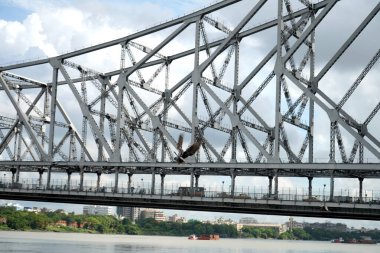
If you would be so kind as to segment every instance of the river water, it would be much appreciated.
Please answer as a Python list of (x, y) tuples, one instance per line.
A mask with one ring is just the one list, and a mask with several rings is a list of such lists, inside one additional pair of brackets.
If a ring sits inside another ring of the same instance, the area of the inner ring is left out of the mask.
[(57, 253), (119, 253), (123, 252), (152, 253), (175, 253), (179, 252), (192, 253), (247, 253), (249, 252), (262, 253), (356, 253), (360, 252), (371, 253), (380, 252), (380, 245), (364, 245), (342, 244), (335, 244), (328, 242), (302, 241), (264, 240), (258, 239), (221, 239), (217, 241), (191, 241), (184, 237), (141, 236), (88, 234), (66, 233), (32, 232), (18, 232), (0, 231), (0, 252)]

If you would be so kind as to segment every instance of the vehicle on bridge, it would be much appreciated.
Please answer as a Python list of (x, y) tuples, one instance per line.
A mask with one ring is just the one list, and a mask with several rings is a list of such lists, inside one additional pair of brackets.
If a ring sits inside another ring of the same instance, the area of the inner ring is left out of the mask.
[(179, 196), (190, 196), (201, 197), (205, 197), (205, 188), (203, 187), (192, 187), (194, 188), (188, 187), (179, 187), (176, 195)]

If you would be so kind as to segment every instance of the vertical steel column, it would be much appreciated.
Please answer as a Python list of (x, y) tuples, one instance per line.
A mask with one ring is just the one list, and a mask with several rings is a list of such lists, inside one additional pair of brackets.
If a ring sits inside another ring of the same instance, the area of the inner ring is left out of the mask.
[(12, 175), (12, 184), (16, 183), (15, 182), (16, 169), (14, 168), (11, 169)]
[(278, 187), (278, 172), (276, 168), (275, 172), (274, 181), (275, 186), (274, 184), (274, 194), (276, 199), (278, 199), (278, 192), (279, 194)]
[(49, 189), (50, 189), (51, 174), (52, 166), (49, 166), (48, 169), (47, 179), (46, 188)]
[(234, 197), (235, 189), (235, 180), (236, 178), (235, 169), (231, 169), (231, 192), (230, 191), (231, 197)]
[(20, 173), (20, 166), (17, 166), (16, 171), (16, 183), (19, 183)]
[(308, 197), (310, 201), (312, 198), (312, 185), (313, 177), (308, 177)]
[[(278, 0), (278, 13), (277, 36), (277, 56), (275, 65), (276, 83), (275, 111), (274, 144), (274, 159), (278, 161), (279, 160), (280, 136), (280, 124), (282, 119), (281, 112), (281, 78), (283, 74), (283, 66), (284, 64), (282, 58), (282, 32), (284, 28), (284, 24), (282, 18), (283, 2), (282, 0)], [(275, 176), (275, 190), (277, 186), (276, 182), (277, 180), (277, 176)], [(277, 194), (276, 189), (274, 194)]]
[[(99, 117), (99, 128), (102, 134), (104, 134), (104, 128), (105, 114), (106, 96), (107, 95), (101, 95), (100, 107), (100, 111), (101, 113)], [(101, 142), (98, 142), (98, 161), (103, 161), (103, 146)], [(106, 83), (104, 79), (100, 79), (102, 84), (102, 91), (100, 92), (105, 92), (106, 90)]]
[(331, 172), (330, 183), (330, 200), (332, 203), (334, 196), (334, 171)]
[(365, 179), (360, 177), (358, 178), (359, 182), (359, 201), (360, 203), (363, 202), (363, 197), (362, 199), (363, 194), (362, 196), (363, 190), (363, 180)]
[(70, 191), (71, 187), (71, 177), (72, 171), (71, 170), (67, 170), (67, 177), (68, 175), (67, 182), (67, 190)]
[(84, 167), (82, 166), (80, 166), (80, 179), (79, 190), (82, 191), (83, 191), (84, 174)]
[(164, 184), (165, 174), (160, 174), (161, 178), (161, 185), (160, 190), (161, 192), (160, 191), (161, 196), (164, 195)]
[(119, 167), (115, 167), (115, 180), (114, 193), (117, 193), (118, 192), (118, 188), (119, 174)]
[(100, 181), (102, 172), (101, 171), (97, 171), (96, 175), (97, 173), (97, 181), (96, 188), (99, 193), (100, 189)]
[[(52, 160), (53, 162), (54, 139), (55, 133), (55, 122), (56, 110), (57, 92), (57, 88), (58, 76), (59, 68), (53, 66), (53, 72), (51, 92), (50, 118), (49, 135), (48, 156), (51, 162)], [(50, 165), (48, 169), (47, 182), (47, 187), (49, 190), (50, 186), (52, 168)]]
[[(48, 156), (51, 162), (52, 160), (53, 162), (54, 141), (55, 131), (55, 123), (56, 109), (57, 93), (57, 89), (58, 73), (59, 69), (57, 67), (53, 67), (52, 87), (50, 88), (52, 89), (51, 94), (50, 118), (49, 137), (49, 145)], [(48, 173), (50, 174), (50, 169)], [(50, 178), (50, 176), (47, 177)]]
[[(241, 94), (241, 90), (237, 88), (239, 84), (239, 53), (240, 55), (239, 48), (239, 43), (238, 40), (235, 44), (235, 58), (234, 79), (234, 88), (233, 109), (233, 114), (238, 117), (237, 109), (237, 105), (239, 98)], [(236, 163), (237, 161), (236, 157), (237, 151), (237, 126), (232, 127), (231, 136), (232, 140), (231, 145), (231, 162)]]
[(195, 187), (198, 188), (199, 186), (199, 180), (200, 174), (195, 174)]
[(190, 181), (190, 188), (192, 194), (194, 191), (194, 168), (191, 168)]
[(151, 182), (152, 180), (151, 189), (151, 194), (155, 194), (155, 176), (156, 176), (155, 172), (155, 168), (153, 166), (152, 171), (152, 178)]
[[(309, 153), (308, 157), (309, 159), (309, 163), (313, 163), (314, 159), (314, 106), (315, 104), (313, 99), (309, 99), (309, 129), (308, 133), (309, 141), (309, 147), (308, 149)], [(310, 63), (310, 75), (311, 87), (313, 91), (314, 95), (315, 93), (314, 89), (315, 90), (318, 86), (318, 82), (314, 81), (315, 73), (315, 28), (311, 33), (311, 42)], [(311, 10), (311, 22), (312, 24), (315, 20), (315, 14), (313, 10)]]
[(42, 180), (43, 172), (44, 172), (43, 168), (39, 168), (38, 170), (39, 176), (39, 181), (38, 185), (41, 190), (42, 184)]
[(124, 73), (120, 73), (117, 83), (117, 84), (119, 88), (118, 99), (117, 97), (118, 103), (117, 113), (116, 132), (116, 140), (114, 153), (112, 161), (121, 161), (120, 147), (121, 143), (121, 137), (120, 139), (121, 133), (121, 127), (122, 111), (123, 105), (124, 107), (123, 100), (124, 86), (127, 80), (126, 81), (126, 76)]
[(335, 157), (335, 125), (338, 123), (335, 121), (331, 121), (330, 126), (330, 149), (329, 156), (330, 160), (329, 161), (330, 163), (334, 163), (336, 162)]
[(133, 193), (132, 189), (131, 191), (132, 178), (133, 174), (132, 173), (128, 173), (128, 185), (127, 192), (129, 193)]
[(271, 196), (272, 194), (272, 188), (273, 176), (268, 176), (269, 183), (268, 184), (268, 196)]
[[(201, 73), (199, 71), (199, 58), (200, 36), (200, 18), (199, 16), (196, 22), (195, 33), (195, 39), (194, 60), (194, 69), (192, 77), (193, 88), (192, 111), (192, 128), (191, 143), (195, 143), (197, 135), (198, 125), (198, 117), (197, 113), (198, 107), (198, 87), (200, 80)], [(192, 183), (190, 187), (193, 187)]]

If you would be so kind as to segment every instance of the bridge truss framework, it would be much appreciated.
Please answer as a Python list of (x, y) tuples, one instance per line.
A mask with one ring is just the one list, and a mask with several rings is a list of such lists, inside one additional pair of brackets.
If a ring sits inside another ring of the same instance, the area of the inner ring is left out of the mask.
[[(358, 178), (380, 178), (380, 142), (377, 133), (368, 127), (380, 108), (380, 102), (368, 111), (368, 115), (363, 124), (357, 121), (343, 107), (380, 57), (380, 48), (374, 55), (340, 101), (336, 102), (318, 87), (325, 76), (377, 14), (380, 8), (378, 3), (320, 70), (315, 74), (315, 57), (318, 52), (315, 45), (319, 25), (333, 8), (339, 8), (340, 0), (325, 0), (320, 2), (279, 0), (277, 4), (277, 18), (259, 25), (247, 26), (270, 1), (258, 0), (242, 17), (232, 29), (213, 18), (212, 14), (238, 4), (240, 0), (226, 0), (184, 16), (115, 40), (54, 57), (0, 67), (0, 89), (14, 109), (15, 116), (0, 115), (0, 170), (11, 171), (17, 181), (20, 172), (48, 172), (48, 186), (52, 172), (80, 173), (82, 183), (84, 173), (115, 173), (115, 189), (117, 189), (118, 173), (135, 174), (152, 174), (152, 188), (155, 175), (180, 174), (191, 175), (191, 186), (198, 175), (229, 175), (232, 179), (232, 192), (235, 187), (235, 176), (267, 176), (275, 181), (275, 193), (278, 192), (278, 176), (305, 177), (329, 177)], [(241, 48), (253, 37), (272, 29), (277, 32), (273, 48), (254, 66), (249, 66), (250, 72), (243, 79), (240, 72), (242, 55)], [(329, 158), (323, 163), (315, 163), (315, 106), (328, 115), (330, 127)], [(83, 57), (118, 46), (121, 53), (117, 56), (120, 67), (106, 73), (81, 64)], [(202, 139), (201, 150), (184, 164), (174, 163), (177, 152), (177, 136), (184, 132), (189, 144)], [(271, 93), (274, 105), (273, 122), (268, 122), (262, 112), (257, 111), (255, 103), (271, 84), (274, 89)], [(50, 72), (51, 82), (38, 81), (13, 72), (42, 66)], [(191, 32), (192, 48), (169, 54), (174, 41), (187, 38)], [(188, 72), (172, 73), (171, 69), (183, 64), (184, 59), (193, 63)], [(65, 92), (70, 94), (71, 103), (76, 104), (80, 115), (74, 114), (62, 97)], [(304, 135), (301, 145), (291, 143), (290, 131)], [(349, 152), (345, 149), (343, 131), (354, 140)], [(365, 152), (378, 161), (370, 164), (365, 161)], [(301, 9), (293, 11), (294, 2), (303, 4)], [(146, 45), (140, 41), (151, 41), (156, 38), (152, 45)], [(175, 75), (182, 75), (174, 82), (170, 79)], [(239, 154), (243, 154), (244, 161), (239, 160)]]

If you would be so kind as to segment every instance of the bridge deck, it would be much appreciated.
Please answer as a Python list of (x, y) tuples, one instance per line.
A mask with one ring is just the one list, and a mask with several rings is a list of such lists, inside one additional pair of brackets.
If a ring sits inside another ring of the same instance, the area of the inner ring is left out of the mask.
[(94, 188), (85, 188), (81, 192), (79, 189), (73, 190), (64, 190), (60, 187), (55, 186), (50, 189), (35, 186), (18, 184), (14, 185), (9, 184), (0, 186), (0, 198), (5, 199), (33, 201), (104, 205), (117, 206), (133, 206), (155, 208), (187, 210), (225, 212), (259, 214), (282, 215), (353, 219), (380, 220), (380, 199), (366, 198), (360, 200), (356, 198), (344, 196), (335, 196), (333, 201), (327, 201), (328, 199), (321, 196), (316, 196), (310, 199), (303, 195), (285, 194), (280, 194), (276, 196), (264, 194), (237, 194), (232, 196), (224, 192), (205, 192), (201, 194), (188, 194), (185, 196), (180, 194), (175, 190), (160, 192), (156, 194), (152, 194), (142, 188), (137, 192), (132, 192), (127, 189), (119, 189), (119, 192), (112, 192), (111, 188), (102, 188), (98, 190)]

